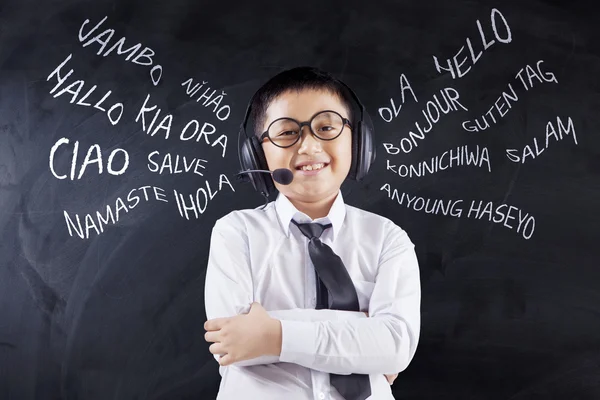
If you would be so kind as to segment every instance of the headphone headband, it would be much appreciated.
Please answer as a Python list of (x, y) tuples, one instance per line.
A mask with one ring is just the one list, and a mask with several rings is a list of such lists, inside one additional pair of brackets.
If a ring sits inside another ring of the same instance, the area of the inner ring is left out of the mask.
[[(334, 77), (335, 80), (348, 90), (351, 96), (354, 100), (358, 107), (360, 111), (360, 121), (364, 121), (365, 108), (364, 106), (354, 91), (346, 84), (342, 81)], [(240, 130), (242, 130), (248, 139), (248, 136), (246, 130), (247, 124), (253, 103), (256, 96), (258, 92), (255, 92), (249, 102), (247, 106), (243, 121), (240, 126)], [(239, 145), (239, 137), (238, 139), (238, 147)]]

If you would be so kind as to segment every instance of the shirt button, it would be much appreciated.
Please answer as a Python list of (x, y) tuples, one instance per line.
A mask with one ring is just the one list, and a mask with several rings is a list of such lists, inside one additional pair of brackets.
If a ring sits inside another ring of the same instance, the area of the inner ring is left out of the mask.
[(319, 399), (323, 400), (324, 398), (325, 400), (325, 395), (322, 391), (320, 394), (319, 392)]

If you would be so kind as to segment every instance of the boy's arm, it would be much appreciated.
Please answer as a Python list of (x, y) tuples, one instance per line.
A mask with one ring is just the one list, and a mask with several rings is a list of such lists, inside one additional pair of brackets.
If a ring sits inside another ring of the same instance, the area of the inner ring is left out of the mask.
[[(207, 319), (227, 317), (248, 313), (251, 304), (254, 300), (253, 291), (253, 279), (250, 266), (247, 239), (239, 224), (234, 224), (225, 220), (218, 220), (212, 230), (205, 284), (205, 307)], [(333, 310), (292, 309), (288, 310), (273, 310), (267, 312), (271, 317), (282, 320), (306, 321), (346, 320), (344, 319), (367, 317), (361, 312), (354, 312)], [(253, 359), (237, 362), (232, 365), (243, 366), (281, 362), (278, 356), (261, 356)], [(218, 361), (219, 355), (213, 357)]]
[(386, 238), (379, 262), (374, 288), (369, 305), (369, 318), (354, 318), (342, 320), (329, 320), (316, 322), (281, 320), (282, 342), (280, 361), (294, 363), (313, 369), (331, 373), (344, 374), (356, 373), (367, 374), (381, 373), (386, 374), (394, 374), (405, 370), (415, 354), (420, 334), (420, 305), (421, 295), (419, 267), (413, 245), (406, 233), (397, 226)]
[[(211, 236), (208, 262), (205, 281), (205, 312), (208, 320), (217, 318), (230, 317), (248, 312), (253, 301), (253, 279), (249, 261), (248, 242), (242, 226), (230, 222), (232, 216), (226, 219), (218, 219), (213, 228)], [(249, 361), (255, 362), (249, 365), (279, 362), (279, 357), (273, 356), (262, 356)], [(214, 358), (218, 361), (220, 356), (215, 354)], [(240, 362), (233, 365), (241, 365)]]

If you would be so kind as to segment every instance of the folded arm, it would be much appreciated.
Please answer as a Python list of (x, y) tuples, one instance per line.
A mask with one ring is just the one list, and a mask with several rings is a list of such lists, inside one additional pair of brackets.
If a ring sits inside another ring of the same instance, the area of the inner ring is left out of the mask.
[(279, 359), (283, 362), (289, 362), (325, 372), (341, 374), (359, 373), (366, 374), (393, 374), (405, 370), (415, 354), (420, 332), (420, 276), (414, 246), (404, 231), (397, 227), (387, 236), (380, 258), (373, 291), (369, 304), (369, 318), (351, 318), (342, 320), (306, 321), (281, 320), (282, 332), (282, 349)]

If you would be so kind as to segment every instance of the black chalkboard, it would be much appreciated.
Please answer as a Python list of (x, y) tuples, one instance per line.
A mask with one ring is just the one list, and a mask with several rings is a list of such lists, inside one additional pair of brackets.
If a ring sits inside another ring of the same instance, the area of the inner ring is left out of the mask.
[(263, 83), (278, 72), (299, 65), (315, 65), (336, 75), (355, 90), (374, 119), (378, 156), (371, 172), (362, 182), (348, 182), (341, 188), (348, 203), (390, 218), (407, 231), (416, 246), (422, 278), (422, 333), (415, 359), (394, 383), (393, 392), (398, 399), (600, 399), (600, 96), (600, 34), (593, 5), (571, 1), (312, 1), (290, 2), (248, 1), (63, 1), (41, 2), (9, 0), (0, 4), (0, 399), (215, 399), (219, 381), (218, 367), (204, 340), (204, 279), (213, 222), (233, 210), (261, 206), (263, 197), (233, 177), (238, 171), (237, 132), (249, 98)]

